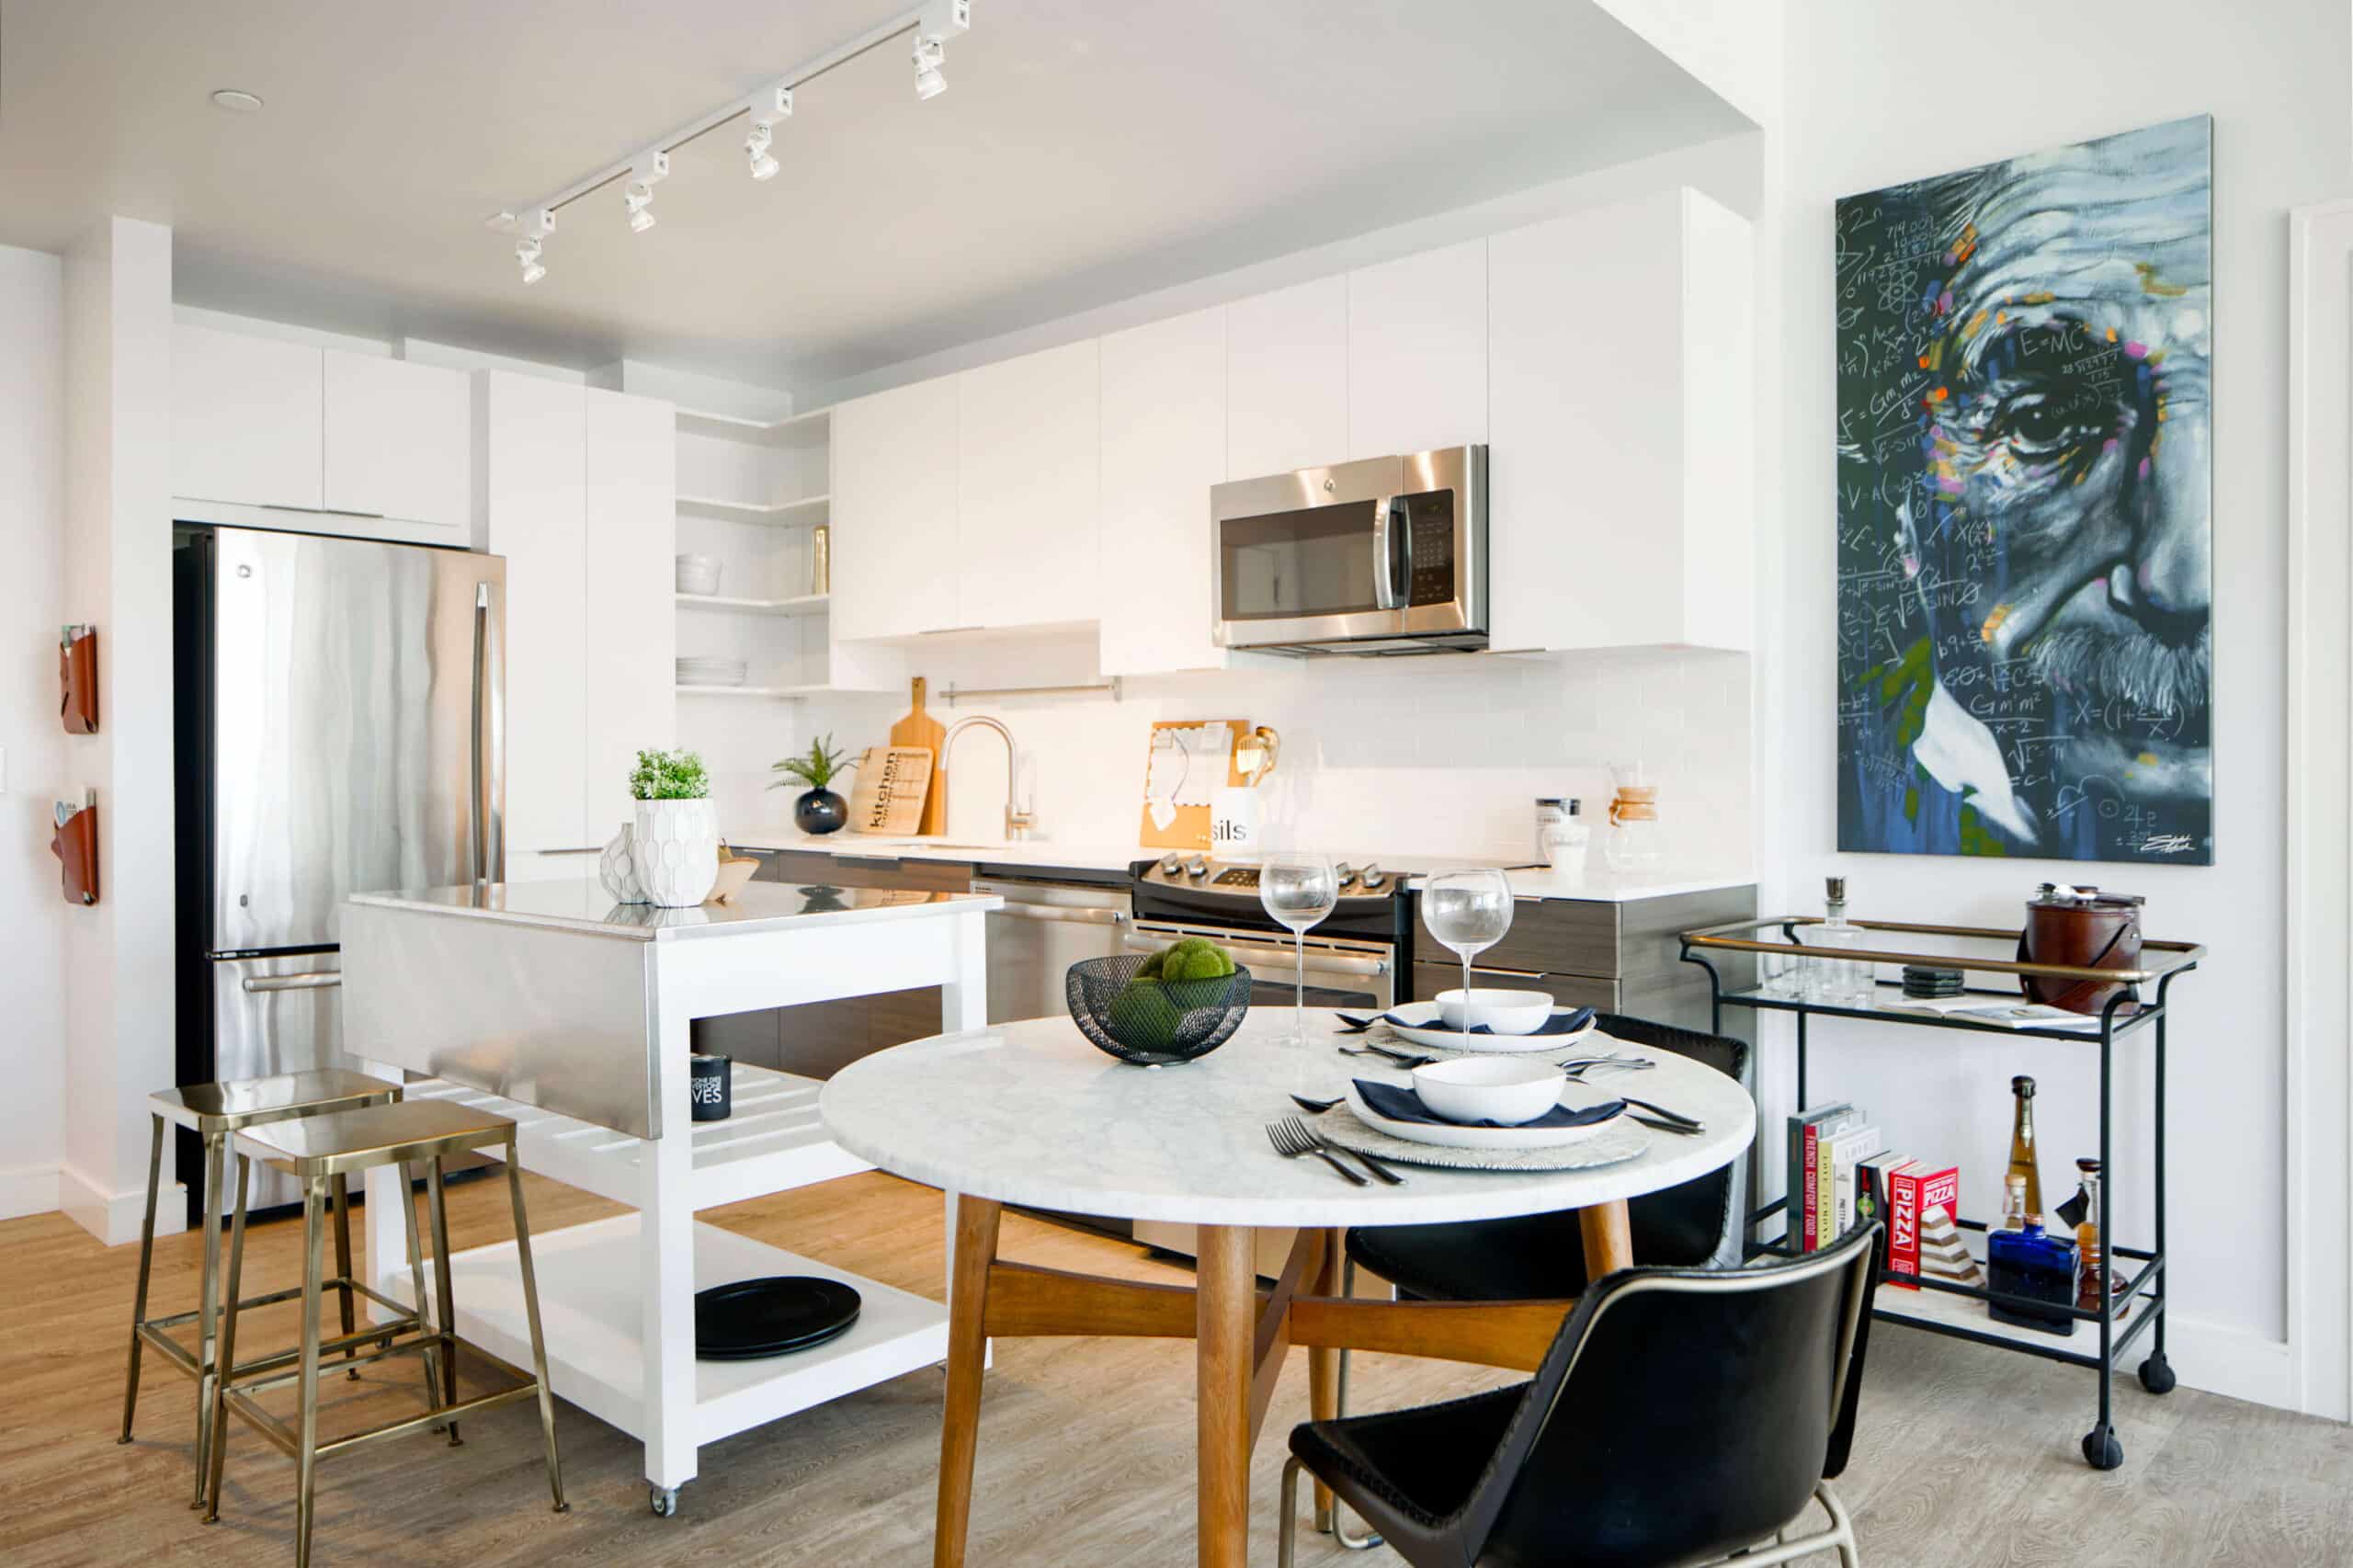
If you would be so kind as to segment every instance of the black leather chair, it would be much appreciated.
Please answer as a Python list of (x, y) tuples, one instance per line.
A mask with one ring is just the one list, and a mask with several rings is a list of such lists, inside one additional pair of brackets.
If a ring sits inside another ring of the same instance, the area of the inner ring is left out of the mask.
[[(1302, 1466), (1367, 1519), (1414, 1568), (1675, 1568), (1736, 1558), (1740, 1568), (1760, 1568), (1835, 1548), (1843, 1568), (1859, 1564), (1849, 1517), (1831, 1487), (1850, 1454), (1876, 1276), (1876, 1223), (1808, 1257), (1745, 1269), (1626, 1269), (1588, 1288), (1530, 1382), (1434, 1406), (1306, 1424), (1293, 1429), (1282, 1488), (1279, 1562), (1291, 1568), (1298, 1519), (1298, 1476)], [(1822, 1505), (1828, 1526), (1794, 1536), (1812, 1502)]]
[[(1355, 1272), (1361, 1266), (1394, 1286), (1401, 1296), (1416, 1300), (1462, 1301), (1573, 1299), (1587, 1286), (1578, 1218), (1574, 1211), (1446, 1224), (1351, 1229), (1346, 1233), (1343, 1294), (1354, 1294)], [(1741, 1189), (1733, 1165), (1686, 1183), (1633, 1199), (1628, 1204), (1632, 1256), (1643, 1265), (1697, 1267), (1731, 1256), (1737, 1224), (1734, 1202)], [(1642, 1051), (1676, 1052), (1746, 1084), (1750, 1051), (1748, 1042), (1626, 1016), (1603, 1014), (1596, 1019), (1600, 1031)], [(1361, 1551), (1380, 1543), (1378, 1535), (1352, 1536), (1336, 1517), (1318, 1521), (1347, 1548)], [(1336, 1414), (1347, 1414), (1351, 1356), (1343, 1350), (1338, 1368)], [(1605, 1087), (1611, 1074), (1594, 1081)]]

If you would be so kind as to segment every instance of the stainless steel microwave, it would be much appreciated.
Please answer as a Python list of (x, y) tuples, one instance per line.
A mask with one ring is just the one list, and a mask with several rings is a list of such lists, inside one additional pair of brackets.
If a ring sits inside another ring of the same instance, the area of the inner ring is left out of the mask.
[(1218, 641), (1230, 649), (1303, 654), (1382, 655), (1482, 649), (1487, 645), (1488, 448), (1475, 444), (1217, 484), (1211, 489), (1213, 599)]

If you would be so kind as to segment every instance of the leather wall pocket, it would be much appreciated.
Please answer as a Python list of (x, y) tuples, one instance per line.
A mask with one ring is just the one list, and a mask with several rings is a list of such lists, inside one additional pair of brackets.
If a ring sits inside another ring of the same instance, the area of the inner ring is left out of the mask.
[(98, 732), (97, 636), (94, 626), (78, 625), (63, 628), (60, 647), (61, 719), (64, 732), (74, 734), (93, 734)]
[(63, 896), (70, 904), (95, 904), (99, 897), (97, 808), (94, 802), (72, 813), (54, 828), (51, 848), (61, 858)]

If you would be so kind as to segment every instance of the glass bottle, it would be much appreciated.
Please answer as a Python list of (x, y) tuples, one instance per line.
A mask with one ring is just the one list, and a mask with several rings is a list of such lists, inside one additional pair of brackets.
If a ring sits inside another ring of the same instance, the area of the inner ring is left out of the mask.
[(1609, 765), (1616, 791), (1608, 808), (1609, 831), (1604, 846), (1606, 860), (1612, 870), (1638, 872), (1654, 869), (1665, 859), (1665, 843), (1659, 823), (1660, 786), (1656, 771), (1647, 763), (1638, 760)]
[(2076, 1301), (2076, 1247), (2073, 1242), (2046, 1234), (2039, 1214), (2028, 1213), (2023, 1229), (1989, 1232), (1987, 1245), (1987, 1272), (1991, 1290), (2013, 1300), (1994, 1300), (1988, 1303), (1990, 1315), (1996, 1321), (2063, 1335), (2074, 1335), (2077, 1320), (2067, 1312)]
[(2101, 1231), (2104, 1223), (2101, 1161), (2091, 1156), (2076, 1160), (2080, 1184), (2077, 1198), (2060, 1210), (2063, 1219), (2072, 1208), (2076, 1215), (2075, 1230), (2079, 1255), (2079, 1283), (2076, 1305), (2084, 1311), (2101, 1311), (2104, 1292), (2112, 1297), (2120, 1283), (2106, 1264)]
[(2012, 1232), (2024, 1231), (2028, 1215), (2025, 1177), (2016, 1175), (2006, 1176), (2003, 1214), (1998, 1229)]
[[(1808, 1000), (1838, 1006), (1867, 1006), (1872, 999), (1871, 967), (1859, 958), (1813, 959), (1808, 977)], [(1826, 917), (1808, 933), (1805, 945), (1859, 950), (1864, 943), (1864, 933), (1846, 919), (1846, 880), (1842, 877), (1826, 878)]]
[(2019, 1074), (2011, 1080), (2015, 1102), (2013, 1135), (2008, 1167), (2010, 1178), (2024, 1178), (2026, 1212), (2039, 1221), (2044, 1212), (2037, 1163), (2032, 1103), (2037, 1089), (2032, 1077)]

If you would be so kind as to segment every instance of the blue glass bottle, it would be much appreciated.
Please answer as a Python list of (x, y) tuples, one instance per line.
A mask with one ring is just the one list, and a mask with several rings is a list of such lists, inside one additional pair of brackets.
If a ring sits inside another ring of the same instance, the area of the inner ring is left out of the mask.
[(1994, 1292), (2051, 1305), (2049, 1312), (2014, 1300), (1990, 1301), (1988, 1310), (1995, 1321), (2062, 1335), (2073, 1335), (2078, 1321), (2067, 1312), (2075, 1305), (2077, 1249), (2074, 1243), (2046, 1233), (2039, 1215), (2027, 1214), (2022, 1228), (1989, 1230), (1987, 1238), (1989, 1286)]

